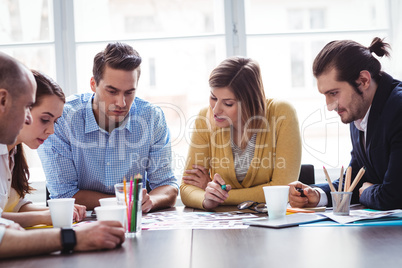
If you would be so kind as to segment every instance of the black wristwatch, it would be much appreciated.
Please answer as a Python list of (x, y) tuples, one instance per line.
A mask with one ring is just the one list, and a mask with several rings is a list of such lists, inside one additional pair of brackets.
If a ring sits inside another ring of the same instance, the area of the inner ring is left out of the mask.
[(71, 253), (73, 250), (77, 242), (76, 243), (76, 238), (75, 231), (71, 228), (61, 228), (61, 241), (63, 248), (62, 253)]

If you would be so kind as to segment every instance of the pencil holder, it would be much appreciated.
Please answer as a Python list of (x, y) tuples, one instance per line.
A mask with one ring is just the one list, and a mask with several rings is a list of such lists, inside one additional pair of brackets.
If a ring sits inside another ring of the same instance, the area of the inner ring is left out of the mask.
[(126, 237), (129, 238), (135, 237), (139, 234), (141, 233), (141, 226), (142, 212), (141, 205), (142, 205), (140, 200), (135, 200), (137, 201), (132, 201), (130, 208), (131, 211), (128, 212), (128, 218), (129, 216), (128, 222), (126, 226)]
[(333, 207), (333, 214), (335, 215), (344, 216), (348, 216), (350, 212), (350, 206), (352, 194), (352, 192), (331, 192), (332, 201)]
[(134, 179), (131, 183), (131, 181), (126, 184), (124, 188), (124, 183), (116, 184), (115, 186), (115, 190), (117, 201), (119, 205), (126, 205), (125, 225), (126, 235), (127, 238), (134, 237), (141, 232), (142, 205), (142, 184), (141, 180)]

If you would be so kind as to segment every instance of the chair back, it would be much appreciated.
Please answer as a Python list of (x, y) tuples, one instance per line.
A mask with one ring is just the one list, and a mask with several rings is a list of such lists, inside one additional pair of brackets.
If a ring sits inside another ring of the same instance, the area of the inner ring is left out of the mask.
[(301, 167), (298, 181), (308, 185), (315, 184), (315, 178), (314, 169), (314, 165), (308, 164), (302, 164)]

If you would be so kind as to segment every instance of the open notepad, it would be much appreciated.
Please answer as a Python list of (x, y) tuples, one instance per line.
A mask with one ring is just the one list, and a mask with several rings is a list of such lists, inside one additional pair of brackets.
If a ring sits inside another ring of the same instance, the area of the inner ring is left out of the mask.
[(322, 220), (327, 219), (327, 217), (314, 213), (297, 213), (295, 214), (291, 214), (281, 218), (274, 219), (270, 219), (266, 217), (262, 218), (254, 219), (243, 219), (243, 223), (252, 226), (256, 226), (272, 228), (282, 228), (294, 226), (297, 226), (301, 224), (319, 221)]

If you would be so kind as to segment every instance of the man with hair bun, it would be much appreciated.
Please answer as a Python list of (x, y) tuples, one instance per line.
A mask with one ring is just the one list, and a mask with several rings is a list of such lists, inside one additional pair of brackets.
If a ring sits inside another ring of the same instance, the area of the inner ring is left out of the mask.
[[(381, 64), (373, 55), (380, 57), (389, 56), (390, 45), (376, 36), (368, 48), (354, 41), (348, 40), (333, 41), (327, 44), (316, 57), (313, 66), (313, 73), (316, 78), (319, 92), (325, 96), (329, 112), (335, 110), (339, 115), (343, 123), (350, 123), (350, 131), (353, 148), (351, 154), (352, 179), (356, 177), (357, 173), (364, 166), (366, 170), (364, 175), (353, 191), (352, 203), (360, 203), (369, 208), (384, 210), (402, 208), (402, 83), (381, 70)], [(318, 187), (312, 188), (299, 182), (290, 183), (289, 202), (292, 207), (312, 207), (325, 205), (332, 206), (330, 195), (330, 188), (328, 184), (317, 185)], [(304, 197), (295, 188), (303, 188)], [(333, 183), (338, 190), (339, 179)]]

